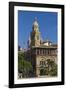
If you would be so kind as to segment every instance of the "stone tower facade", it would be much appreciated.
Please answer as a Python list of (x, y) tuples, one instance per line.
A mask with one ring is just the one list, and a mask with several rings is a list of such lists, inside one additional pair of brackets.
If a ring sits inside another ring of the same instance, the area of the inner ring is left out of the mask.
[[(34, 76), (39, 77), (49, 76), (51, 75), (47, 72), (51, 72), (50, 71), (52, 69), (50, 65), (48, 65), (48, 62), (54, 62), (52, 63), (57, 64), (58, 59), (57, 56), (57, 52), (58, 54), (57, 49), (57, 44), (53, 44), (52, 42), (48, 40), (43, 40), (45, 41), (41, 40), (39, 39), (41, 39), (40, 35), (39, 26), (37, 19), (38, 18), (35, 18), (32, 28), (32, 32), (30, 33), (29, 44), (29, 50), (27, 52), (27, 60), (28, 58), (31, 63), (33, 67), (33, 72)], [(46, 68), (48, 71), (46, 72), (45, 73)], [(57, 76), (57, 72), (56, 75), (54, 76)]]
[(40, 46), (40, 35), (38, 22), (36, 17), (32, 27), (32, 31), (30, 37), (31, 35), (31, 46), (30, 44), (31, 48), (33, 46), (37, 47)]

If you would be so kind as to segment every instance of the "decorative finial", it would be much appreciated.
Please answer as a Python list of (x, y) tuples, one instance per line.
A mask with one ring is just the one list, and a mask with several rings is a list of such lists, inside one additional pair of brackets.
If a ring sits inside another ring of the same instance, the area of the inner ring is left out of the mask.
[(37, 18), (36, 16), (33, 24), (33, 30), (35, 26), (39, 28), (38, 21), (37, 22)]
[(35, 17), (35, 21), (37, 21), (37, 17)]

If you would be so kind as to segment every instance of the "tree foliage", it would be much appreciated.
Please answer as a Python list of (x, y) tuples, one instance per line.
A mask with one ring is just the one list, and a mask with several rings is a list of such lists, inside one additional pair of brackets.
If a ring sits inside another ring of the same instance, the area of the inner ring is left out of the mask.
[(43, 75), (48, 75), (53, 76), (57, 76), (57, 65), (54, 61), (50, 60), (47, 60), (47, 67), (42, 68), (40, 72), (42, 76)]
[(22, 53), (18, 53), (18, 72), (21, 73), (22, 73), (23, 77), (29, 77), (30, 70), (31, 72), (32, 70), (32, 66), (30, 62), (26, 60), (25, 61), (25, 57), (24, 53), (20, 52)]

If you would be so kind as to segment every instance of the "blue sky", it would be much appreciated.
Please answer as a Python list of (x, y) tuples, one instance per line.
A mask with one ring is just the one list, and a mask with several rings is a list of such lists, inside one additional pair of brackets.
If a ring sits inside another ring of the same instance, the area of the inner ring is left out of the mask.
[(26, 48), (27, 46), (27, 42), (29, 38), (30, 34), (30, 33), (32, 30), (32, 26), (36, 16), (37, 18), (37, 20), (39, 24), (39, 31), (41, 32), (41, 36), (43, 40), (46, 40), (47, 39), (53, 42), (53, 43), (57, 43), (57, 13), (55, 12), (45, 12), (31, 11), (21, 11), (23, 10), (20, 11), (19, 9), (18, 14), (18, 43), (22, 48)]

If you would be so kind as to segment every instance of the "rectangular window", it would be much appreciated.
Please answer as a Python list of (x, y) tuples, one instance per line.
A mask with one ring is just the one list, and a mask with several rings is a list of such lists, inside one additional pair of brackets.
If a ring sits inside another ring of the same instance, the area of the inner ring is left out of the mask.
[(37, 55), (39, 55), (39, 49), (37, 49)]

